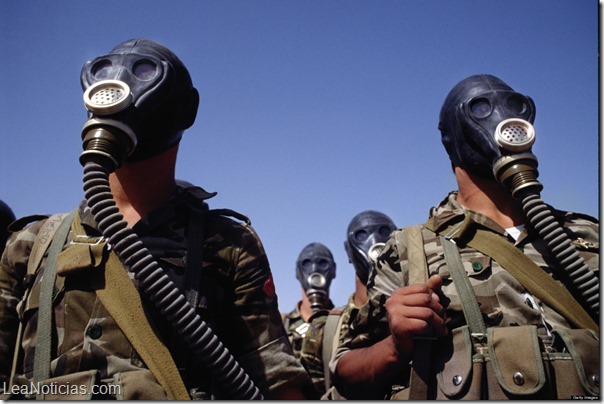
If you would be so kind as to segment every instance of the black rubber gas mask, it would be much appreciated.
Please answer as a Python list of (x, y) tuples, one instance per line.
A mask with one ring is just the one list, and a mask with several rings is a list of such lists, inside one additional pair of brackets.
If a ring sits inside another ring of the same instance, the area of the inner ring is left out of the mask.
[(391, 233), (396, 230), (396, 226), (390, 217), (380, 212), (369, 210), (358, 214), (350, 221), (347, 231), (347, 238), (344, 244), (350, 262), (353, 264), (356, 274), (364, 285), (366, 285), (369, 275), (374, 266), (376, 261)]
[(304, 248), (299, 255), (296, 265), (296, 276), (310, 301), (312, 310), (315, 311), (327, 308), (329, 303), (329, 290), (331, 282), (336, 277), (336, 265), (331, 252), (327, 247), (320, 243), (311, 243)]
[[(535, 138), (535, 133), (532, 124), (535, 118), (536, 110), (533, 100), (529, 97), (516, 92), (500, 79), (490, 75), (473, 75), (459, 82), (449, 93), (441, 109), (439, 125), (443, 143), (453, 164), (460, 167), (473, 174), (490, 179), (497, 179), (503, 182), (501, 170), (501, 160), (507, 160), (504, 156), (517, 156), (523, 154), (524, 163), (533, 164), (536, 170), (537, 162), (531, 151)], [(535, 162), (528, 163), (528, 159)]]
[(193, 86), (188, 71), (176, 55), (164, 46), (147, 39), (133, 39), (120, 44), (106, 55), (98, 57), (82, 66), (81, 81), (84, 92), (84, 103), (89, 112), (87, 121), (82, 132), (84, 151), (80, 158), (82, 164), (90, 158), (108, 160), (117, 168), (125, 161), (140, 161), (154, 156), (177, 144), (180, 140), (184, 131), (192, 125), (196, 117), (199, 100), (198, 92)]

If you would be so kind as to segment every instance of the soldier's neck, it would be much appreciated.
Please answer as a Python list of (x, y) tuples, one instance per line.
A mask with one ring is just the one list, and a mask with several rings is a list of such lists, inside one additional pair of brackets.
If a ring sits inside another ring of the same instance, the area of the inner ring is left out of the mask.
[(169, 152), (167, 156), (163, 154), (147, 160), (125, 164), (109, 176), (110, 189), (117, 206), (130, 228), (147, 214), (167, 201), (173, 194), (176, 188), (174, 169), (175, 153), (172, 157)]
[(501, 184), (473, 175), (456, 166), (455, 171), (459, 189), (457, 200), (461, 205), (473, 211), (483, 214), (505, 228), (513, 227), (525, 223), (525, 217), (520, 204)]
[(313, 312), (312, 310), (310, 301), (307, 296), (305, 292), (303, 290), (302, 297), (302, 301), (300, 302), (299, 309), (300, 315), (304, 322), (308, 322), (309, 318), (312, 316)]
[(366, 286), (362, 282), (358, 276), (355, 276), (355, 291), (353, 297), (353, 303), (358, 309), (362, 306), (367, 302), (368, 298)]

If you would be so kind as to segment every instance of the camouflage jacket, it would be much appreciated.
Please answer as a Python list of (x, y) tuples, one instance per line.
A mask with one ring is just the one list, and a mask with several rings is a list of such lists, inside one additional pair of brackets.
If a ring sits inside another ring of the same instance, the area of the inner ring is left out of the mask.
[[(349, 297), (347, 305), (330, 310), (322, 310), (313, 314), (309, 320), (309, 327), (303, 340), (300, 357), (300, 361), (309, 374), (316, 390), (323, 396), (331, 386), (331, 382), (327, 387), (325, 379), (325, 370), (329, 371), (328, 366), (329, 357), (324, 357), (324, 347), (327, 343), (332, 357), (339, 345), (341, 338), (346, 332), (359, 309), (353, 302), (354, 297), (354, 293)], [(332, 339), (328, 340), (329, 336), (325, 334), (326, 328), (326, 323), (329, 316), (337, 316), (339, 328), (332, 335)], [(338, 399), (330, 394), (329, 399)]]
[[(293, 310), (286, 314), (282, 315), (284, 326), (295, 356), (297, 360), (300, 360), (303, 340), (309, 328), (310, 323), (305, 321), (302, 317), (299, 309), (303, 301), (299, 301)], [(333, 303), (330, 299), (328, 309), (332, 309), (334, 307)]]
[[(486, 327), (499, 327), (523, 325), (536, 325), (541, 335), (553, 328), (572, 328), (564, 317), (529, 294), (524, 287), (492, 258), (466, 246), (460, 249), (461, 260), (477, 298)], [(351, 349), (370, 346), (389, 335), (388, 319), (384, 303), (394, 290), (408, 284), (407, 258), (406, 251), (398, 251), (394, 234), (387, 243), (378, 259), (376, 271), (372, 272), (367, 285), (369, 300), (361, 309), (347, 334), (342, 337), (342, 343), (330, 365), (336, 387), (345, 394), (345, 385), (338, 379), (336, 370), (339, 359)], [(500, 226), (485, 216), (465, 209), (456, 200), (457, 192), (452, 192), (436, 207), (431, 209), (430, 216), (437, 223), (453, 222), (468, 212), (473, 220), (512, 243), (541, 268), (556, 279), (555, 259), (547, 249), (545, 242), (530, 225), (526, 224), (516, 241)], [(443, 297), (441, 301), (446, 305), (447, 325), (450, 330), (465, 325), (465, 320), (456, 288), (452, 281), (438, 236), (424, 228), (422, 232), (429, 273), (438, 274), (443, 278)], [(599, 222), (590, 216), (553, 210), (554, 216), (561, 224), (589, 268), (599, 274)], [(397, 382), (402, 386), (408, 385), (407, 375)], [(406, 232), (402, 229), (396, 232)]]
[[(293, 356), (283, 329), (269, 263), (260, 240), (248, 222), (240, 223), (221, 214), (209, 211), (204, 221), (204, 237), (201, 291), (197, 312), (236, 359), (266, 397), (277, 389), (287, 386), (303, 386), (309, 383), (308, 376)], [(124, 381), (129, 373), (146, 369), (145, 365), (115, 322), (109, 315), (90, 286), (84, 271), (57, 277), (54, 302), (54, 330), (52, 350), (51, 378), (91, 370), (99, 370), (101, 380)], [(44, 257), (36, 277), (26, 277), (28, 259), (34, 241), (43, 221), (38, 221), (11, 236), (2, 258), (0, 270), (0, 387), (8, 381), (19, 320), (23, 325), (21, 355), (16, 372), (16, 383), (25, 384), (32, 380), (38, 308), (39, 286), (46, 262)], [(180, 187), (171, 199), (135, 224), (133, 230), (173, 282), (182, 292), (187, 256), (187, 217), (191, 203), (197, 206), (212, 195), (197, 187), (185, 189)], [(186, 385), (194, 398), (225, 397), (219, 386), (212, 383), (212, 377), (187, 349), (186, 345), (154, 306), (142, 296), (151, 323), (168, 347)], [(79, 209), (82, 224), (88, 234), (100, 234), (90, 211), (83, 202)], [(159, 395), (125, 396), (125, 398), (163, 398)], [(148, 385), (136, 394), (153, 389)], [(26, 290), (31, 290), (27, 299), (23, 300)], [(70, 230), (67, 245), (74, 236)]]

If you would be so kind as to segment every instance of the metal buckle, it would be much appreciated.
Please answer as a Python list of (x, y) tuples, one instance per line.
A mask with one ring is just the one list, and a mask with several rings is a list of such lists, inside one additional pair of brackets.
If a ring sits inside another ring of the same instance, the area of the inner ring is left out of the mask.
[(105, 238), (106, 237), (100, 236), (102, 237), (96, 237), (84, 235), (76, 235), (73, 240), (68, 244), (73, 245), (77, 244), (90, 245), (98, 245), (104, 242)]

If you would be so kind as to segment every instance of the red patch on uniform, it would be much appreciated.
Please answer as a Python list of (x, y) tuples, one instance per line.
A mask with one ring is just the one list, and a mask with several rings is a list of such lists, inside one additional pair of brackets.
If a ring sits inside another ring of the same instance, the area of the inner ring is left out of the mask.
[(272, 299), (275, 295), (275, 286), (273, 280), (272, 273), (266, 280), (263, 286), (263, 290), (266, 296)]

